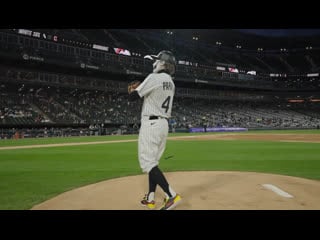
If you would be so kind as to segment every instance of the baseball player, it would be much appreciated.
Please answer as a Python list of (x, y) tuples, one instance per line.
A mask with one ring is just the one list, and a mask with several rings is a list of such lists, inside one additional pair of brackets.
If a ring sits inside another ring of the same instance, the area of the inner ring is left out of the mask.
[(162, 51), (157, 55), (148, 55), (144, 57), (153, 61), (153, 72), (146, 77), (142, 83), (128, 84), (129, 100), (144, 98), (141, 116), (141, 125), (139, 133), (138, 148), (138, 154), (140, 166), (143, 172), (148, 173), (149, 183), (149, 191), (140, 203), (150, 209), (155, 209), (155, 196), (156, 186), (159, 185), (163, 190), (165, 194), (164, 202), (160, 210), (169, 210), (175, 207), (181, 200), (181, 196), (174, 191), (167, 181), (164, 175), (158, 166), (161, 157), (165, 149), (168, 132), (168, 120), (171, 116), (172, 107), (175, 90), (175, 86), (171, 76), (175, 73), (175, 65), (176, 63), (174, 55), (169, 51)]

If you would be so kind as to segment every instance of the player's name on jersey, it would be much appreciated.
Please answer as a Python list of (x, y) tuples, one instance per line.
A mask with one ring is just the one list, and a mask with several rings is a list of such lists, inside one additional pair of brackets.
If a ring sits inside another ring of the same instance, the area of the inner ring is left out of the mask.
[(173, 84), (170, 82), (163, 82), (163, 90), (173, 90)]

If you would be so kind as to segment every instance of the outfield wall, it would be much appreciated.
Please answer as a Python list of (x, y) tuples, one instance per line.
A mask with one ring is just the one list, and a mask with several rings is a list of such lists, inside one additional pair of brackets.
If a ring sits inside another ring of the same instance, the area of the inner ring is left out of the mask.
[(238, 131), (236, 132), (243, 131), (248, 131), (248, 129), (247, 128), (231, 127), (208, 127), (206, 128), (189, 128), (189, 132), (193, 133), (196, 132), (231, 132)]

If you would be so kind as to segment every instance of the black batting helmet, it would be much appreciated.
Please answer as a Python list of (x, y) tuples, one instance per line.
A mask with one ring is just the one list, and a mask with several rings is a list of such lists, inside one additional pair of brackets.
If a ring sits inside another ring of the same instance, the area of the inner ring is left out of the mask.
[(144, 57), (155, 61), (156, 60), (164, 61), (165, 63), (165, 65), (166, 71), (167, 69), (171, 76), (172, 75), (175, 73), (176, 64), (176, 60), (175, 57), (171, 51), (163, 50), (158, 53), (158, 55), (148, 55)]

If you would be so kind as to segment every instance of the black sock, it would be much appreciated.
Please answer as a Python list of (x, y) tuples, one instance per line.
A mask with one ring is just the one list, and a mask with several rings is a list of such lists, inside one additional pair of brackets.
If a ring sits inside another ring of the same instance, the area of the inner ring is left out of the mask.
[(159, 166), (155, 166), (149, 173), (149, 177), (153, 180), (151, 181), (159, 185), (167, 195), (171, 198), (172, 196), (169, 190), (169, 185), (164, 175), (158, 167)]
[(155, 182), (151, 176), (150, 171), (149, 174), (149, 194), (151, 192), (155, 192), (156, 190), (157, 183)]

